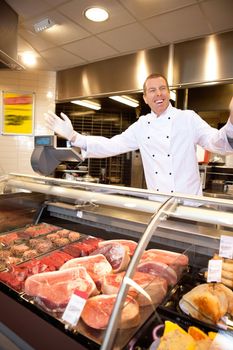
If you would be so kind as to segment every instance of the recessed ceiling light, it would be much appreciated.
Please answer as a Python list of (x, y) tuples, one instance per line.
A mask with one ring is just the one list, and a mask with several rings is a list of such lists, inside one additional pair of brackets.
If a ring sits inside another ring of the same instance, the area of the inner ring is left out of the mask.
[(27, 51), (22, 53), (21, 52), (20, 56), (23, 63), (27, 66), (34, 66), (36, 63), (36, 58), (34, 53), (32, 52)]
[(96, 7), (91, 7), (93, 8), (88, 8), (84, 13), (85, 17), (90, 20), (96, 22), (102, 22), (108, 19), (109, 15), (107, 11), (105, 9)]

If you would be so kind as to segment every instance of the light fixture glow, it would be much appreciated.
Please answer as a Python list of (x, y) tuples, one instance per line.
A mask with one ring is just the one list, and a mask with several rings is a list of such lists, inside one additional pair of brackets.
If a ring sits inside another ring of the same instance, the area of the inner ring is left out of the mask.
[(36, 63), (36, 58), (34, 53), (32, 52), (26, 51), (22, 53), (21, 52), (20, 56), (23, 63), (24, 64), (27, 66), (34, 66)]
[(42, 20), (41, 21), (34, 24), (34, 29), (36, 33), (41, 32), (55, 25), (55, 22), (52, 20), (48, 18), (46, 18)]
[(70, 102), (81, 106), (82, 106), (92, 109), (97, 110), (101, 109), (101, 105), (95, 102), (87, 100), (74, 100)]
[(176, 91), (174, 90), (170, 90), (170, 98), (174, 101), (176, 101)]
[(139, 102), (136, 100), (128, 96), (124, 95), (120, 96), (112, 96), (108, 97), (119, 102), (130, 106), (135, 108), (135, 107), (139, 106)]
[(90, 20), (96, 22), (102, 22), (108, 19), (109, 15), (107, 11), (104, 9), (96, 7), (91, 7), (93, 8), (88, 8), (84, 13), (85, 17)]

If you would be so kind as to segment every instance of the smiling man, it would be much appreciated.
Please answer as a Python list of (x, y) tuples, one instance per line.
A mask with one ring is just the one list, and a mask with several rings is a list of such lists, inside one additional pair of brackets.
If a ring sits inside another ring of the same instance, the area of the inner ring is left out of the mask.
[(181, 110), (173, 107), (170, 103), (170, 93), (167, 80), (162, 74), (152, 74), (147, 77), (143, 86), (144, 95), (143, 95), (145, 103), (149, 105), (151, 112), (146, 115), (142, 115), (138, 120), (122, 133), (109, 139), (101, 136), (84, 136), (73, 130), (70, 119), (63, 113), (61, 113), (61, 118), (52, 112), (45, 113), (45, 117), (48, 127), (56, 133), (70, 141), (73, 146), (80, 147), (83, 151), (84, 158), (100, 158), (109, 157), (139, 149), (141, 154), (147, 186), (149, 190), (171, 194), (175, 193), (201, 195), (202, 189), (196, 152), (196, 146), (199, 145), (208, 151), (220, 154), (228, 154), (233, 153), (233, 97), (230, 104), (230, 116), (225, 126), (218, 130), (209, 125), (197, 114), (193, 111), (189, 110)]

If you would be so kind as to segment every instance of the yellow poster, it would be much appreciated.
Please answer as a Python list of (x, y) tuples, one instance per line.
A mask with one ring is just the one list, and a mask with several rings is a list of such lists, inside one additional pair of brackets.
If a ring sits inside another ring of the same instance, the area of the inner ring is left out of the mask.
[(33, 134), (33, 127), (34, 97), (34, 93), (30, 93), (22, 92), (24, 93), (16, 92), (3, 92), (3, 126), (2, 128), (3, 134), (18, 134), (29, 135)]

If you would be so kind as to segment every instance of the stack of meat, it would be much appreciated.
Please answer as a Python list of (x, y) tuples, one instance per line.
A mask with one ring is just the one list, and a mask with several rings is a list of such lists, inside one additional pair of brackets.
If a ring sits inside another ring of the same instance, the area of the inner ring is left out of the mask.
[[(77, 288), (88, 293), (88, 298), (81, 316), (83, 320), (88, 326), (98, 329), (106, 329), (116, 298), (118, 292), (124, 277), (126, 269), (137, 246), (136, 242), (128, 240), (111, 240), (98, 242), (98, 247), (87, 256), (80, 256), (69, 260), (60, 267), (59, 271), (53, 272), (46, 272), (42, 274), (37, 274), (27, 278), (25, 285), (25, 293), (34, 298), (44, 309), (54, 312), (63, 312), (71, 295)], [(124, 328), (130, 328), (138, 325), (140, 321), (140, 306), (161, 303), (167, 292), (168, 285), (172, 285), (177, 282), (178, 277), (180, 273), (188, 264), (188, 258), (184, 255), (167, 251), (155, 250), (148, 250), (143, 255), (138, 268), (133, 278), (125, 304), (121, 313), (121, 319), (119, 327)]]

